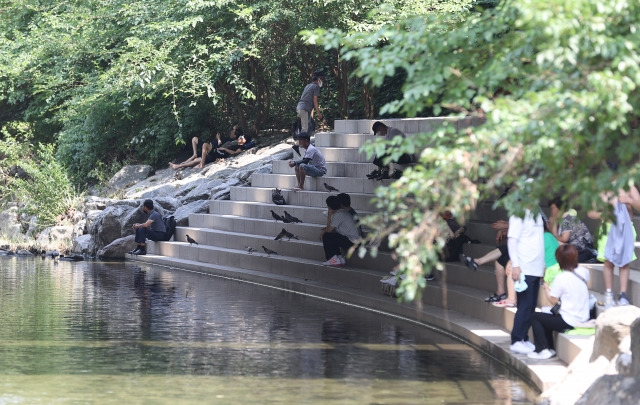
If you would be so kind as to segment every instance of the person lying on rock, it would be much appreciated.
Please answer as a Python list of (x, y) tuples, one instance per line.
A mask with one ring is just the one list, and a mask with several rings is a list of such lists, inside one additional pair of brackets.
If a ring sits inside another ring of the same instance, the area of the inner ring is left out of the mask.
[[(243, 136), (243, 132), (236, 124), (230, 132), (228, 137), (221, 137), (220, 133), (217, 134), (215, 139), (211, 142), (206, 142), (201, 143), (198, 137), (193, 137), (192, 139), (193, 155), (183, 162), (178, 164), (170, 162), (169, 165), (172, 169), (177, 170), (186, 167), (192, 167), (201, 168), (207, 164), (212, 163), (221, 157), (228, 157), (225, 153), (219, 154), (214, 152), (223, 149), (227, 150), (231, 149), (239, 143), (239, 138)], [(200, 145), (201, 149), (201, 157), (198, 157), (197, 150)], [(243, 145), (250, 143), (246, 136), (244, 138)]]

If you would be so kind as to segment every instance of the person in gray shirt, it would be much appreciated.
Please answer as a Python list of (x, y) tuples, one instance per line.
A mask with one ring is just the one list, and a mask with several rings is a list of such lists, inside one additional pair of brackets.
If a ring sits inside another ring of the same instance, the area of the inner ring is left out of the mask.
[(133, 224), (133, 228), (135, 231), (135, 240), (138, 244), (138, 248), (128, 253), (138, 255), (146, 255), (146, 239), (149, 239), (153, 241), (159, 241), (164, 240), (166, 231), (165, 225), (161, 215), (154, 209), (154, 205), (152, 200), (148, 199), (143, 202), (142, 211), (145, 213), (150, 215), (145, 223), (137, 223)]
[(312, 82), (305, 87), (296, 108), (298, 117), (300, 118), (301, 124), (301, 132), (309, 133), (309, 122), (312, 110), (315, 108), (318, 120), (323, 118), (319, 108), (318, 99), (320, 93), (320, 89), (323, 84), (324, 74), (320, 71), (316, 71), (312, 78)]

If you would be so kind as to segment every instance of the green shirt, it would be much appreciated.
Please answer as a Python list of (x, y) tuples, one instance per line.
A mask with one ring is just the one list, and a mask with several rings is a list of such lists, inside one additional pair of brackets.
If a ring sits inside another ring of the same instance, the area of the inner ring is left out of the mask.
[(551, 232), (545, 232), (544, 235), (545, 264), (545, 268), (548, 268), (558, 263), (557, 262), (555, 255), (556, 250), (560, 244)]

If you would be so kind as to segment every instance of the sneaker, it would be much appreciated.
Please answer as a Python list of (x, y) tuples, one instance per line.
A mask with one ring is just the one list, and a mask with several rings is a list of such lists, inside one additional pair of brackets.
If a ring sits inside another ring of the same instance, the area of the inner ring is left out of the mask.
[(510, 345), (510, 351), (514, 353), (523, 354), (528, 354), (532, 353), (536, 349), (529, 347), (531, 346), (527, 345), (525, 341), (519, 341)]
[(539, 352), (531, 352), (527, 354), (528, 357), (532, 359), (545, 360), (551, 358), (555, 356), (555, 352), (548, 349), (545, 349)]
[(627, 297), (625, 292), (621, 292), (623, 293), (620, 293), (618, 303), (619, 306), (623, 306), (630, 305), (630, 303)]
[(373, 170), (373, 171), (366, 175), (367, 178), (372, 179), (376, 178), (377, 177), (381, 174), (381, 171), (378, 169)]
[(338, 256), (340, 261), (342, 265), (346, 265), (346, 258), (344, 256), (340, 255)]
[(524, 344), (528, 347), (534, 351), (535, 351), (535, 346), (531, 341), (527, 340), (528, 341), (524, 341)]
[(461, 263), (465, 265), (474, 271), (478, 270), (479, 265), (476, 263), (474, 259), (470, 257), (463, 254), (460, 254), (460, 259)]
[(138, 255), (146, 255), (147, 251), (146, 252), (146, 247), (141, 247), (137, 249), (133, 253), (133, 254)]
[(495, 292), (492, 296), (485, 298), (484, 302), (498, 302), (507, 298), (507, 294), (506, 293), (499, 295), (498, 296)]
[(390, 278), (382, 279), (380, 281), (381, 283), (386, 284), (393, 286), (397, 286), (396, 285), (397, 282), (395, 277), (388, 277)]
[(322, 263), (323, 265), (330, 266), (342, 266), (343, 264), (340, 259), (338, 254), (333, 256), (329, 260)]
[(606, 291), (605, 294), (604, 301), (604, 305), (605, 309), (611, 308), (611, 307), (615, 306), (614, 296), (613, 295), (612, 291)]
[(393, 179), (398, 179), (402, 177), (403, 173), (401, 170), (395, 169), (394, 170), (390, 177)]

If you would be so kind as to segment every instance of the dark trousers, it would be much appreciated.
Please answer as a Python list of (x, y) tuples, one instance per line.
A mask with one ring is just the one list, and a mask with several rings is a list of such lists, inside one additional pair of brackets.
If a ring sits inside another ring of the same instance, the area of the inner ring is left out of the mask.
[(141, 228), (136, 229), (135, 242), (140, 243), (138, 244), (145, 243), (146, 239), (149, 239), (153, 241), (159, 241), (164, 240), (165, 234), (166, 233), (162, 232), (154, 231), (144, 227), (139, 227)]
[(547, 313), (535, 312), (531, 318), (531, 325), (534, 337), (535, 351), (539, 352), (545, 349), (551, 349), (555, 350), (555, 347), (553, 339), (553, 331), (562, 332), (573, 328), (572, 326), (566, 323), (562, 317)]
[(326, 260), (328, 260), (335, 255), (342, 255), (340, 248), (349, 248), (354, 244), (347, 237), (343, 235), (336, 232), (324, 232), (322, 239)]
[(511, 342), (514, 343), (519, 341), (528, 340), (528, 332), (531, 325), (531, 318), (535, 310), (537, 302), (540, 283), (540, 277), (532, 276), (525, 276), (525, 281), (527, 285), (527, 289), (525, 291), (517, 293), (517, 311), (514, 318), (513, 328), (511, 334)]
[[(407, 154), (404, 154), (396, 161), (392, 163), (401, 164), (407, 164), (412, 163), (412, 159), (411, 155)], [(381, 168), (384, 166), (383, 161), (388, 155), (384, 155), (380, 157), (374, 157), (373, 164)]]

